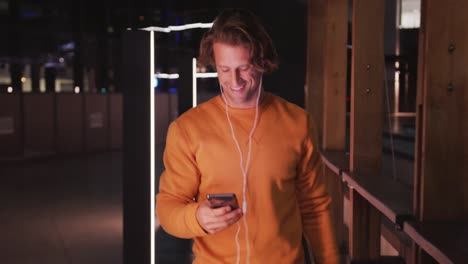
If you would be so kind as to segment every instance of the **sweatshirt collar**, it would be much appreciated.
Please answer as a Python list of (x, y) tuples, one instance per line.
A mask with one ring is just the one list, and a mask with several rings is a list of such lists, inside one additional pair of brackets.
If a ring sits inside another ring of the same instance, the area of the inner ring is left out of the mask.
[[(255, 107), (249, 108), (235, 108), (229, 107), (228, 109), (229, 113), (236, 115), (246, 115), (255, 114)], [(268, 92), (264, 92), (264, 96), (263, 97), (259, 103), (259, 110), (261, 111), (265, 109), (269, 104), (271, 101), (273, 96), (269, 93)], [(215, 99), (216, 105), (217, 105), (224, 110), (225, 110), (226, 105), (221, 95), (218, 95)]]

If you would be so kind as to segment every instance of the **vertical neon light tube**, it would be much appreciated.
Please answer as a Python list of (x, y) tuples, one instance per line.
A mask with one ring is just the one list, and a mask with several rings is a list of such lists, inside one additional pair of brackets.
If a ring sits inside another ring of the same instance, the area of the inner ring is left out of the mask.
[(150, 33), (150, 175), (150, 208), (151, 215), (150, 228), (150, 263), (153, 264), (155, 263), (155, 96), (154, 69), (155, 65), (154, 42), (154, 33), (152, 30)]
[(196, 67), (197, 61), (196, 63), (196, 58), (193, 58), (192, 63), (192, 106), (195, 107), (197, 106), (197, 71)]

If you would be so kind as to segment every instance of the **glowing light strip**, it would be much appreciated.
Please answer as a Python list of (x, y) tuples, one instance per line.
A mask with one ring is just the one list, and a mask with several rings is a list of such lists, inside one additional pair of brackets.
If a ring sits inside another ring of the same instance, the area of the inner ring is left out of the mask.
[(181, 31), (189, 29), (200, 28), (211, 28), (213, 24), (214, 23), (194, 23), (190, 24), (180, 25), (175, 26), (161, 27), (154, 26), (141, 29), (144, 30), (154, 32), (158, 32), (169, 33), (173, 31)]
[(157, 73), (154, 75), (158, 78), (163, 79), (177, 79), (179, 78), (179, 74), (175, 73), (175, 74)]
[(152, 74), (154, 71), (154, 67), (155, 63), (154, 59), (154, 32), (150, 32), (150, 92), (150, 198), (150, 212), (151, 217), (150, 226), (150, 263), (155, 263), (155, 89), (154, 91), (155, 81)]
[(192, 60), (192, 107), (196, 107), (197, 105), (197, 78), (214, 78), (218, 77), (217, 73), (215, 72), (201, 73), (197, 73), (197, 60), (198, 59), (194, 58)]
[(218, 77), (218, 74), (215, 72), (211, 72), (207, 73), (197, 73), (195, 74), (196, 78), (214, 78)]
[(196, 68), (197, 62), (196, 58), (193, 58), (192, 63), (192, 106), (195, 107), (197, 106), (197, 75)]

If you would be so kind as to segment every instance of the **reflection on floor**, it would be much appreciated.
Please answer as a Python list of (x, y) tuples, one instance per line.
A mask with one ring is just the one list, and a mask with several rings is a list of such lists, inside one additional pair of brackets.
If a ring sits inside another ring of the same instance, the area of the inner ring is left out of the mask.
[(63, 158), (37, 162), (4, 166), (0, 167), (0, 263), (13, 264), (31, 264), (35, 263), (54, 264), (73, 263), (100, 264), (107, 263), (118, 264), (122, 263), (122, 154), (117, 152), (70, 158)]
[[(114, 152), (85, 156), (53, 159), (42, 161), (20, 163), (0, 167), (0, 263), (15, 264), (43, 263), (48, 264), (76, 263), (95, 264), (123, 264), (122, 252), (122, 152)], [(156, 264), (178, 264), (191, 263), (191, 241), (174, 238), (158, 228), (156, 232)], [(395, 122), (391, 125), (397, 152), (406, 152), (411, 155), (414, 148), (414, 117), (400, 118), (400, 128), (396, 129)], [(413, 160), (409, 158), (399, 159), (395, 162), (396, 178), (411, 188), (412, 182)], [(161, 158), (163, 146), (158, 144), (156, 154), (156, 177), (163, 170)], [(393, 169), (391, 155), (387, 152), (383, 160), (383, 170), (390, 173)], [(389, 133), (387, 132), (384, 139), (384, 150), (390, 146)]]
[[(68, 158), (62, 158), (0, 166), (0, 263), (15, 264), (123, 264), (122, 211), (122, 153), (115, 152)], [(156, 233), (156, 264), (182, 264), (191, 262), (191, 240), (175, 239), (159, 228)], [(160, 161), (156, 169), (158, 175), (162, 170)], [(162, 154), (162, 147), (158, 147), (158, 153)]]

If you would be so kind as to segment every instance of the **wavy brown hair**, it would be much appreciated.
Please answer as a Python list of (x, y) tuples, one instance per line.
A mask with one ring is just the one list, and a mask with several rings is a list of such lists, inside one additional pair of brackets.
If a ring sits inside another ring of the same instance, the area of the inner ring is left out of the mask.
[(203, 35), (200, 46), (199, 57), (198, 61), (202, 65), (215, 67), (215, 60), (213, 50), (213, 44), (219, 42), (234, 45), (242, 45), (250, 51), (250, 63), (258, 70), (264, 73), (268, 73), (273, 71), (278, 68), (278, 56), (270, 37), (257, 17), (250, 11), (242, 9), (229, 9), (224, 11), (217, 16), (211, 29)]

